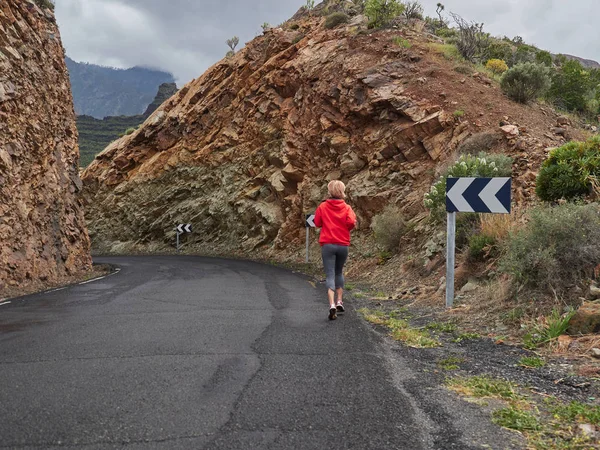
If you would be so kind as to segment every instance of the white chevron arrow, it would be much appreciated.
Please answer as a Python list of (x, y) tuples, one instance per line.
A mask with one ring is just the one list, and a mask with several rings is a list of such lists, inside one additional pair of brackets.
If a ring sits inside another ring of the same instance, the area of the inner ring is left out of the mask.
[(459, 178), (452, 188), (448, 191), (447, 196), (457, 209), (458, 211), (463, 212), (474, 212), (474, 210), (471, 206), (465, 199), (463, 195), (466, 190), (471, 184), (475, 178), (470, 178)]
[(306, 219), (306, 222), (309, 227), (316, 227), (315, 222), (314, 224), (315, 215), (308, 215)]
[(503, 188), (510, 179), (511, 178), (492, 178), (485, 188), (480, 192), (479, 197), (486, 205), (490, 210), (490, 212), (495, 213), (508, 214), (509, 212), (498, 199), (497, 196), (498, 192)]

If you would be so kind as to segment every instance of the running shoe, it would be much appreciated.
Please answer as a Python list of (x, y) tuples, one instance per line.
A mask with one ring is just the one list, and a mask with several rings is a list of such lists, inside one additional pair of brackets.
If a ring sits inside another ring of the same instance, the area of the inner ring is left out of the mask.
[(337, 312), (343, 313), (344, 311), (345, 313), (345, 309), (342, 302), (340, 301), (338, 301), (336, 305)]
[(337, 317), (337, 311), (336, 307), (331, 307), (329, 310), (329, 320), (335, 320)]

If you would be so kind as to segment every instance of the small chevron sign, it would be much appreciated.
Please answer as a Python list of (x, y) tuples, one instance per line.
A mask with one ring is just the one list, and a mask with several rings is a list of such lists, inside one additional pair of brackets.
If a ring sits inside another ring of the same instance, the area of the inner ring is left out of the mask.
[(446, 209), (448, 213), (457, 212), (493, 213), (498, 214), (509, 214), (511, 210), (511, 178), (479, 178), (464, 177), (460, 178), (447, 178), (446, 189)]
[(315, 216), (315, 214), (307, 214), (306, 216), (305, 227), (309, 228), (315, 228), (316, 226), (314, 222)]
[(192, 231), (192, 225), (190, 224), (181, 224), (177, 226), (176, 229), (179, 234), (187, 233), (191, 233)]

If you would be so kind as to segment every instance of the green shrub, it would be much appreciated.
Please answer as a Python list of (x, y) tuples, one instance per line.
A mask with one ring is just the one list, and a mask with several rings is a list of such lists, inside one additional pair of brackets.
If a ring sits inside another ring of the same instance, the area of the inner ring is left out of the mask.
[(553, 59), (551, 54), (547, 51), (542, 50), (537, 52), (535, 59), (538, 64), (540, 64), (544, 65), (548, 67), (552, 67), (553, 63)]
[(407, 49), (412, 47), (412, 45), (409, 41), (398, 36), (393, 38), (393, 42), (397, 45), (403, 48), (405, 48)]
[(443, 38), (454, 38), (458, 36), (458, 33), (456, 29), (450, 28), (440, 28), (435, 31), (435, 35), (436, 35)]
[(577, 283), (584, 276), (593, 274), (593, 270), (600, 262), (600, 205), (596, 204), (583, 205), (567, 203), (556, 207), (542, 206), (533, 209), (528, 223), (521, 229), (509, 236), (506, 243), (506, 250), (500, 264), (501, 270), (512, 275), (516, 282), (535, 288), (562, 290)]
[(339, 25), (344, 23), (348, 23), (349, 19), (348, 15), (342, 12), (336, 12), (327, 16), (326, 20), (325, 21), (325, 25), (324, 25), (326, 29), (330, 29), (334, 28)]
[(125, 135), (129, 135), (133, 134), (136, 130), (135, 128), (131, 127), (129, 128), (125, 131)]
[(547, 159), (543, 163), (536, 184), (536, 194), (542, 201), (556, 201), (563, 198), (569, 200), (587, 195), (600, 187), (600, 136), (594, 136), (586, 142), (570, 142), (552, 151)]
[(404, 8), (403, 15), (408, 19), (418, 19), (423, 20), (423, 8), (419, 1), (415, 0), (416, 1), (408, 1), (404, 3)]
[(470, 236), (469, 243), (469, 256), (473, 259), (478, 260), (483, 258), (487, 249), (488, 251), (495, 244), (495, 240), (493, 237), (482, 234), (475, 234)]
[(399, 207), (393, 205), (389, 205), (379, 214), (374, 217), (371, 226), (374, 233), (375, 241), (387, 251), (393, 252), (397, 252), (400, 241), (406, 229), (406, 225)]
[(520, 103), (527, 103), (544, 94), (550, 86), (549, 68), (541, 65), (532, 63), (518, 64), (504, 73), (501, 82), (501, 88), (510, 98)]
[(502, 177), (509, 176), (512, 172), (512, 159), (506, 155), (500, 154), (494, 154), (488, 155), (480, 152), (479, 156), (466, 155), (462, 155), (456, 163), (450, 167), (437, 183), (432, 186), (429, 193), (425, 194), (424, 204), (431, 212), (432, 219), (436, 220), (440, 220), (445, 216), (446, 179), (449, 177)]
[(555, 72), (552, 78), (552, 83), (549, 91), (548, 96), (557, 107), (570, 111), (575, 111), (584, 112), (586, 108), (586, 103), (589, 91), (595, 91), (598, 89), (597, 82), (595, 83), (589, 71), (585, 70), (579, 61), (574, 60), (572, 61), (565, 61), (560, 69)]
[(365, 6), (365, 13), (369, 20), (369, 28), (377, 28), (385, 26), (393, 19), (403, 13), (404, 9), (404, 5), (398, 2), (398, 0), (367, 0)]
[(489, 60), (488, 60), (485, 66), (488, 70), (492, 71), (495, 74), (502, 74), (508, 70), (508, 66), (504, 60), (496, 59), (491, 59)]
[(477, 133), (469, 137), (458, 146), (457, 151), (460, 154), (476, 155), (480, 153), (489, 151), (501, 141), (501, 137), (498, 133), (484, 132)]
[(34, 0), (34, 1), (40, 8), (44, 8), (54, 10), (55, 6), (53, 1), (49, 0)]
[(502, 40), (491, 38), (485, 52), (485, 58), (488, 60), (492, 59), (496, 59), (506, 61), (511, 61), (513, 57), (514, 50), (512, 45), (508, 42)]

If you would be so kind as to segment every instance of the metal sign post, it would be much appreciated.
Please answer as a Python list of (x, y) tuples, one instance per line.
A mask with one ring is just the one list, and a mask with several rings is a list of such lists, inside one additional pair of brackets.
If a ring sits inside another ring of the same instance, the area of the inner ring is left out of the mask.
[(446, 281), (446, 307), (450, 309), (453, 305), (454, 297), (454, 282), (455, 274), (454, 270), (455, 266), (455, 242), (456, 220), (456, 212), (447, 212), (447, 255), (446, 262), (447, 260)]
[(310, 228), (315, 228), (316, 226), (314, 222), (315, 214), (307, 214), (305, 217), (306, 239), (306, 263), (309, 263), (309, 232)]
[(511, 178), (474, 178), (464, 177), (462, 178), (447, 178), (446, 185), (447, 236), (447, 256), (446, 261), (447, 265), (446, 278), (446, 307), (451, 308), (454, 302), (455, 262), (455, 248), (456, 212), (510, 214), (511, 204)]
[(179, 253), (180, 249), (180, 235), (184, 233), (191, 233), (192, 231), (192, 225), (190, 224), (181, 224), (176, 227), (176, 252)]

